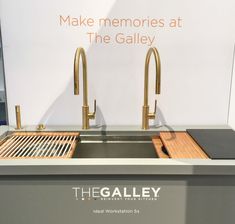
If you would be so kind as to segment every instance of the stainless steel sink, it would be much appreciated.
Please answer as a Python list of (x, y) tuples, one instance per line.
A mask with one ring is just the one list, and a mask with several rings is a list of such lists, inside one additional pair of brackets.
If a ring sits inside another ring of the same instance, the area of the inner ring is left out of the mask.
[(156, 152), (150, 136), (137, 135), (133, 136), (124, 134), (126, 135), (81, 135), (76, 149), (73, 158), (157, 158)]

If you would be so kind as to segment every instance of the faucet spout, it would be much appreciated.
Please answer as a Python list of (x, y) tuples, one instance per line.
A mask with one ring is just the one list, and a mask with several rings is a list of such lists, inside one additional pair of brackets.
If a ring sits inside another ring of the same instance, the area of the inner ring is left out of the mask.
[(83, 48), (77, 48), (74, 59), (74, 95), (79, 95), (79, 67), (80, 57), (82, 60), (83, 80), (83, 97), (82, 116), (82, 129), (89, 129), (89, 119), (93, 119), (95, 118), (96, 108), (96, 99), (94, 102), (94, 112), (90, 113), (89, 111), (88, 100), (88, 91), (87, 72), (87, 63), (86, 56), (85, 52)]
[(155, 63), (156, 69), (156, 81), (155, 92), (156, 94), (160, 94), (161, 80), (161, 67), (160, 56), (158, 52), (157, 48), (153, 47), (148, 50), (145, 61), (144, 83), (144, 102), (142, 116), (142, 129), (149, 129), (149, 119), (155, 119), (156, 113), (156, 107), (157, 101), (155, 101), (155, 108), (153, 113), (152, 113), (149, 112), (148, 98), (148, 93), (149, 73), (149, 66), (150, 60), (152, 53), (154, 56)]
[(83, 48), (77, 48), (75, 55), (74, 62), (74, 95), (79, 95), (79, 67), (80, 57), (82, 60), (83, 78), (83, 105), (86, 106), (88, 105), (88, 100), (87, 83), (87, 62), (85, 52)]

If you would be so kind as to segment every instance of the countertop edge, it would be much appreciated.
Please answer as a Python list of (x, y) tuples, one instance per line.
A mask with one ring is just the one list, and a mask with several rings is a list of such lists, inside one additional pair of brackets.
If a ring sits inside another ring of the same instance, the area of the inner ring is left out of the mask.
[[(110, 163), (98, 163), (97, 162), (87, 164), (87, 162), (78, 164), (74, 163), (70, 164), (47, 164), (41, 165), (39, 161), (29, 164), (5, 164), (0, 163), (0, 176), (13, 175), (80, 175), (235, 175), (235, 161), (221, 161), (217, 163), (211, 164), (198, 164), (198, 162), (192, 160), (187, 162), (183, 161), (174, 161), (157, 161), (158, 163), (149, 162), (149, 164), (133, 163), (127, 162), (123, 164), (115, 162)], [(109, 167), (107, 170), (107, 166)]]

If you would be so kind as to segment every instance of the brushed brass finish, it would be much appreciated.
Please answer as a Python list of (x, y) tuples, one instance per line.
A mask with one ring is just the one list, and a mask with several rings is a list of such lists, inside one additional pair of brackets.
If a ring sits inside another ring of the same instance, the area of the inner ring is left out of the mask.
[(37, 128), (37, 130), (39, 130), (40, 131), (45, 129), (47, 127), (43, 124), (39, 124)]
[(20, 105), (15, 105), (15, 109), (16, 119), (16, 128), (14, 129), (22, 129), (21, 122), (21, 116)]
[(148, 97), (148, 92), (149, 72), (149, 66), (150, 60), (152, 53), (154, 56), (155, 63), (156, 69), (156, 83), (155, 92), (156, 94), (160, 94), (161, 80), (161, 69), (160, 56), (157, 49), (154, 47), (153, 47), (148, 50), (145, 61), (144, 83), (144, 103), (142, 111), (142, 129), (147, 130), (145, 129), (149, 129), (149, 119), (155, 119), (156, 113), (157, 102), (155, 99), (155, 105), (154, 112), (152, 113), (149, 112)]
[(94, 112), (90, 113), (89, 111), (88, 100), (88, 93), (87, 74), (87, 62), (85, 52), (83, 48), (77, 48), (75, 55), (74, 62), (74, 95), (79, 95), (79, 66), (80, 58), (82, 59), (83, 79), (83, 97), (82, 116), (82, 129), (89, 129), (89, 120), (95, 118), (96, 110), (96, 100), (94, 100)]

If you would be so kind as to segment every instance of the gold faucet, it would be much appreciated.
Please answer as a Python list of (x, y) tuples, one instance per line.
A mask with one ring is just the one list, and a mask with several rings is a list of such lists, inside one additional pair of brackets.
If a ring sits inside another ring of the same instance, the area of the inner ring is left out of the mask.
[(148, 51), (146, 56), (145, 63), (144, 83), (144, 102), (142, 114), (142, 129), (149, 129), (149, 119), (155, 119), (155, 118), (157, 102), (155, 99), (155, 103), (154, 112), (152, 113), (149, 112), (148, 97), (148, 90), (149, 68), (150, 58), (153, 52), (156, 68), (156, 87), (155, 92), (156, 94), (160, 94), (161, 76), (161, 66), (159, 53), (155, 47), (151, 47)]
[(89, 111), (88, 100), (88, 94), (87, 75), (87, 64), (85, 52), (83, 48), (77, 48), (75, 55), (74, 62), (74, 95), (79, 95), (79, 65), (80, 57), (82, 58), (83, 78), (83, 97), (82, 116), (82, 129), (89, 129), (89, 119), (93, 119), (95, 118), (96, 110), (96, 100), (94, 100), (94, 112), (90, 113)]
[(15, 105), (15, 109), (16, 119), (16, 128), (14, 129), (22, 129), (21, 122), (21, 116), (20, 105)]

